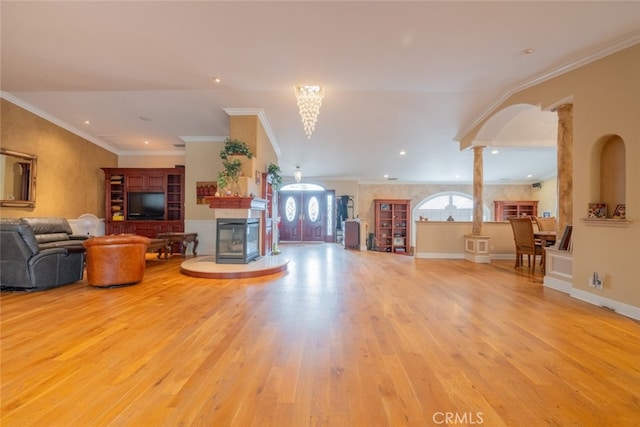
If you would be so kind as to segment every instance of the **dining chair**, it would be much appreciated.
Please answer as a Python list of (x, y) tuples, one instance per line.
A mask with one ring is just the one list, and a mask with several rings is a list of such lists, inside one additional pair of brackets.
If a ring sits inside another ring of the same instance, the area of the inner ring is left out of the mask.
[[(536, 256), (541, 255), (541, 267), (544, 272), (544, 251), (542, 245), (535, 240), (532, 220), (528, 217), (513, 217), (508, 219), (512, 227), (516, 249), (516, 254), (515, 269), (523, 265), (523, 255), (527, 255), (529, 267), (532, 268), (532, 272), (535, 272)], [(533, 254), (533, 265), (531, 262), (531, 257)]]
[(554, 217), (533, 217), (538, 226), (538, 230), (541, 231), (556, 231), (557, 224), (556, 222), (556, 218)]

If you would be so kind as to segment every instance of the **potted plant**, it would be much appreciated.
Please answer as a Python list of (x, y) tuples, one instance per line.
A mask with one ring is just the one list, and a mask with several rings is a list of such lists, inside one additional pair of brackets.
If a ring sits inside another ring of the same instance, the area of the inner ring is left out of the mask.
[(228, 156), (233, 155), (243, 155), (248, 158), (252, 158), (253, 154), (245, 142), (240, 140), (227, 138), (225, 141), (224, 149), (220, 152), (220, 156), (222, 160), (227, 160)]
[(237, 187), (240, 174), (242, 167), (242, 161), (237, 158), (230, 159), (229, 156), (235, 156), (242, 155), (252, 159), (253, 154), (245, 142), (234, 139), (226, 138), (224, 149), (219, 153), (222, 160), (223, 170), (218, 173), (217, 180), (218, 188), (222, 195), (225, 190), (228, 195), (233, 192), (228, 188), (232, 185)]
[(270, 163), (267, 168), (267, 174), (271, 177), (271, 181), (272, 187), (274, 190), (278, 190), (282, 183), (282, 178), (280, 174), (281, 172), (280, 168), (277, 164), (271, 163)]

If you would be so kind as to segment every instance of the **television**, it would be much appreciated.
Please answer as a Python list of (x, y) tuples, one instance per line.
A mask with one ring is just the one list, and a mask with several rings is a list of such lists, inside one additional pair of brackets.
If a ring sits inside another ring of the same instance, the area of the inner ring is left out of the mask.
[(165, 194), (161, 192), (128, 192), (127, 217), (128, 220), (163, 220), (165, 212)]

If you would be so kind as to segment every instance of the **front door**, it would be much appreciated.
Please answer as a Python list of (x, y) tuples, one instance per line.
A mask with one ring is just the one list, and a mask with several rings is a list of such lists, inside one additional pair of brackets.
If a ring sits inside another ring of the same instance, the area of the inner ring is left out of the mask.
[(280, 225), (280, 241), (325, 241), (326, 231), (326, 192), (322, 191), (288, 191), (279, 193), (279, 206), (281, 222)]

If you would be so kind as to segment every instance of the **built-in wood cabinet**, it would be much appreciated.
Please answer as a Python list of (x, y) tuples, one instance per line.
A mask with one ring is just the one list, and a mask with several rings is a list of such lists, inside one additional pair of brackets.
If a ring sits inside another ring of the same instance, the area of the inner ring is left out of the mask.
[(410, 200), (406, 199), (375, 199), (375, 236), (376, 240), (375, 247), (377, 251), (404, 254), (410, 254), (410, 219), (411, 215), (410, 210)]
[(125, 174), (124, 178), (126, 191), (130, 191), (134, 192), (137, 191), (165, 191), (167, 185), (166, 178), (166, 173), (160, 170), (154, 169), (147, 171), (140, 169), (139, 172), (132, 172)]
[[(141, 235), (154, 239), (158, 233), (179, 232), (184, 232), (184, 168), (102, 168), (105, 174), (105, 234), (116, 234), (129, 233)], [(145, 209), (150, 209), (149, 217), (145, 217)], [(151, 206), (144, 206), (147, 202)]]
[(538, 205), (538, 201), (494, 201), (495, 215), (495, 221), (507, 221), (511, 217), (533, 216), (537, 216)]

